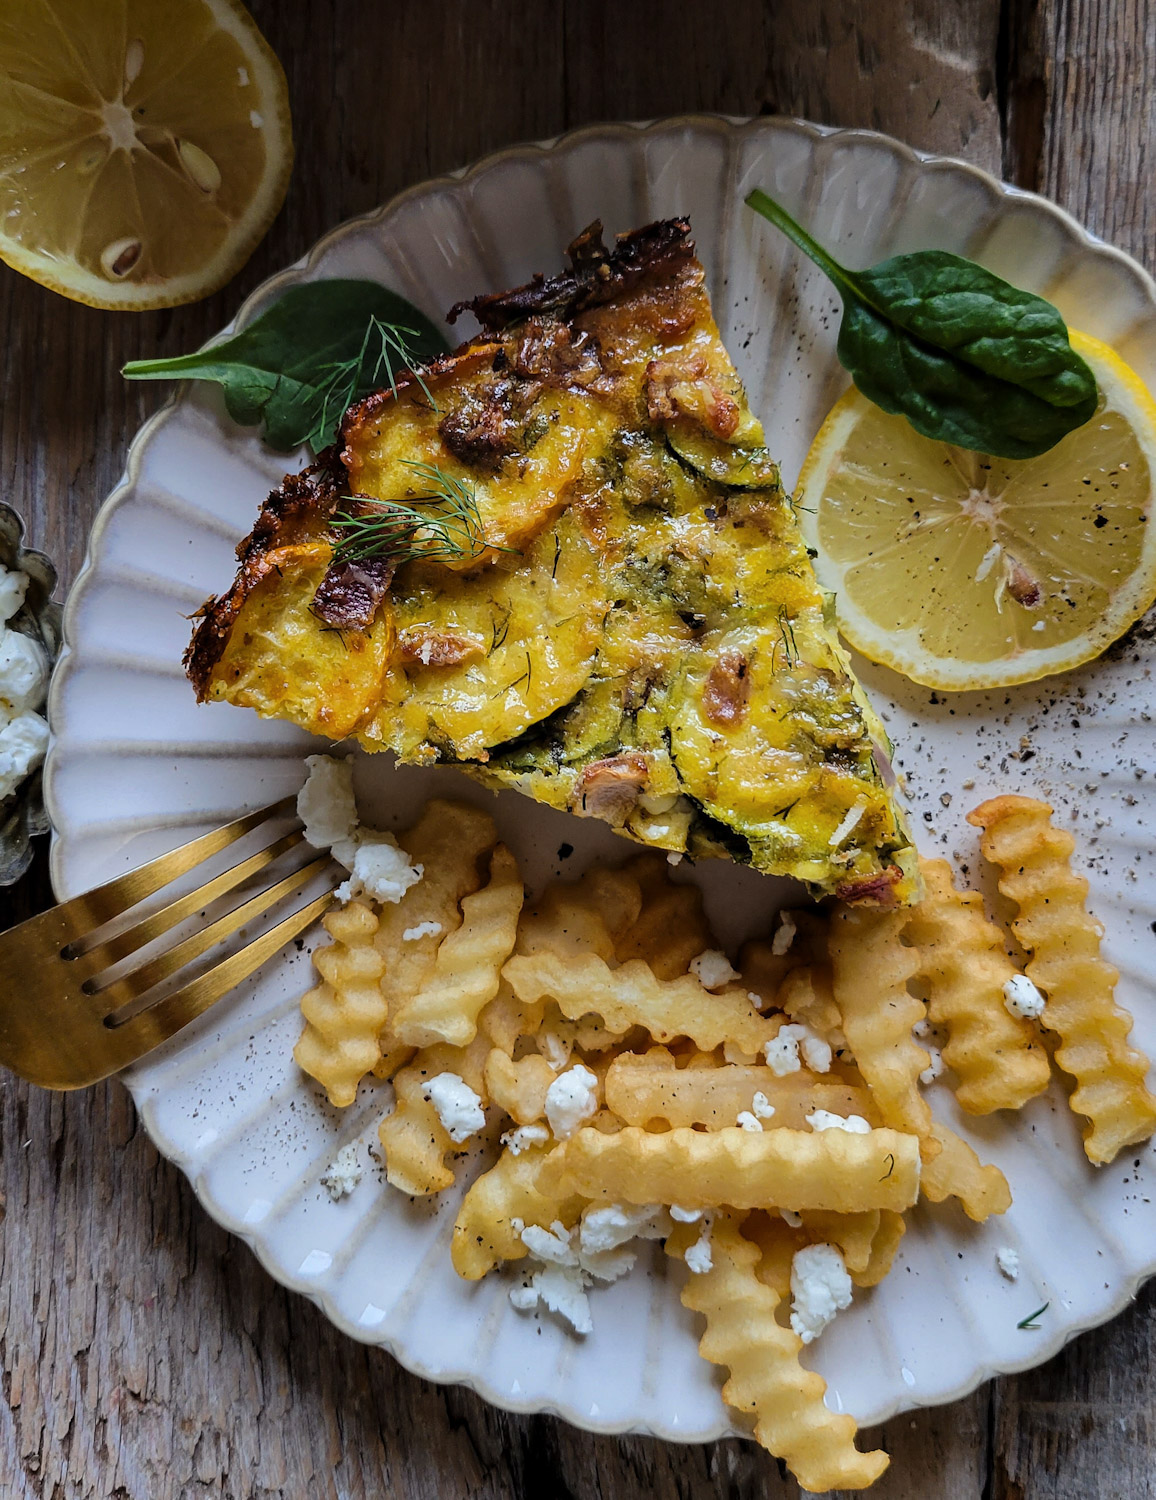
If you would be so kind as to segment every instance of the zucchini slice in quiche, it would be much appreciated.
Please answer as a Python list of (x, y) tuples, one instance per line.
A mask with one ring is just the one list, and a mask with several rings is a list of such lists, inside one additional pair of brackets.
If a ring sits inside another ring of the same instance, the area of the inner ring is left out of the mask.
[[(233, 702), (413, 763), (457, 763), (495, 788), (514, 788), (553, 807), (603, 819), (634, 840), (674, 853), (722, 856), (807, 882), (815, 893), (881, 903), (909, 902), (919, 880), (910, 833), (895, 800), (886, 737), (849, 668), (774, 464), (715, 324), (685, 220), (638, 229), (606, 250), (597, 224), (572, 244), (566, 273), (467, 304), (482, 331), (454, 353), (362, 400), (345, 414), (340, 443), (270, 496), (239, 552), (240, 568), (231, 590), (204, 605), (185, 663), (200, 699)], [(468, 546), (445, 546), (448, 532), (404, 522), (429, 501), (431, 475), (438, 493), (468, 497), (475, 527)], [(397, 519), (378, 552), (344, 546), (350, 516)]]

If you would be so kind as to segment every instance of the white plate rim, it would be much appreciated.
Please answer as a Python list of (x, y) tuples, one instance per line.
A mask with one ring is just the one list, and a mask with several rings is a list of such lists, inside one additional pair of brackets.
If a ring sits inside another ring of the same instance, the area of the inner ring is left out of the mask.
[[(465, 166), (412, 185), (374, 209), (341, 222), (326, 233), (297, 261), (266, 279), (247, 296), (233, 319), (206, 343), (212, 345), (244, 326), (286, 287), (297, 283), (338, 240), (381, 222), (412, 199), (471, 180), (504, 163), (531, 161), (588, 142), (624, 143), (653, 131), (710, 131), (729, 138), (771, 129), (792, 132), (813, 142), (830, 138), (887, 151), (904, 163), (968, 174), (996, 201), (1022, 201), (1053, 220), (1088, 253), (1114, 262), (1136, 281), (1156, 314), (1156, 280), (1130, 255), (1086, 229), (1072, 214), (1043, 196), (1002, 181), (984, 169), (961, 158), (919, 150), (884, 133), (857, 127), (832, 127), (789, 116), (738, 117), (712, 113), (685, 113), (638, 122), (607, 122), (580, 127), (546, 139), (503, 147)], [(531, 1398), (523, 1403), (478, 1375), (430, 1368), (411, 1350), (390, 1339), (369, 1335), (341, 1314), (326, 1291), (307, 1284), (263, 1253), (256, 1235), (243, 1229), (209, 1194), (201, 1177), (192, 1173), (180, 1150), (157, 1123), (148, 1093), (123, 1080), (157, 1149), (186, 1173), (201, 1204), (215, 1221), (243, 1240), (273, 1280), (309, 1298), (335, 1326), (357, 1342), (382, 1348), (412, 1373), (435, 1383), (464, 1385), (496, 1407), (520, 1414), (549, 1414), (587, 1431), (608, 1435), (636, 1433), (676, 1442), (697, 1442), (750, 1434), (722, 1420), (706, 1438), (640, 1421), (599, 1421), (570, 1405)], [(121, 503), (133, 492), (146, 444), (186, 400), (188, 387), (182, 384), (140, 428), (129, 446), (124, 472), (93, 520), (83, 562), (64, 604), (62, 649), (50, 685), (47, 714), (54, 732), (44, 772), (45, 803), (51, 819), (50, 878), (59, 899), (66, 841), (57, 828), (58, 801), (54, 771), (55, 727), (64, 686), (74, 673), (74, 619), (99, 559), (105, 530)], [(1156, 1272), (1156, 1246), (1149, 1262), (1119, 1283), (1117, 1294), (1100, 1313), (1069, 1324), (1033, 1345), (1023, 1359), (982, 1362), (955, 1388), (920, 1399), (917, 1386), (872, 1416), (873, 1425), (918, 1407), (949, 1404), (964, 1398), (988, 1380), (1033, 1369), (1056, 1355), (1074, 1338), (1116, 1318)]]

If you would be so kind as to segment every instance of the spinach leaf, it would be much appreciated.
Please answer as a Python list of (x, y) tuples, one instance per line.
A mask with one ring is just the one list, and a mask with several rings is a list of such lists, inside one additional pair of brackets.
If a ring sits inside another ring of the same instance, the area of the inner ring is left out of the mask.
[(449, 349), (439, 330), (406, 299), (375, 282), (335, 279), (294, 285), (241, 332), (220, 343), (186, 356), (130, 362), (121, 373), (128, 379), (203, 379), (221, 384), (230, 416), (241, 425), (264, 425), (265, 441), (285, 452), (306, 444), (317, 452), (333, 440), (344, 410), (361, 395), (393, 380), (396, 368), (424, 363)]
[(1015, 287), (974, 262), (944, 251), (924, 251), (895, 256), (861, 273), (844, 269), (768, 196), (756, 188), (746, 199), (748, 205), (783, 231), (833, 281), (845, 304), (836, 352), (861, 392), (885, 411), (904, 415), (917, 431), (930, 438), (1003, 457), (1021, 459), (1042, 454), (1094, 415), (1098, 397), (1094, 375), (1069, 343), (1068, 330), (1058, 310), (1046, 300)]

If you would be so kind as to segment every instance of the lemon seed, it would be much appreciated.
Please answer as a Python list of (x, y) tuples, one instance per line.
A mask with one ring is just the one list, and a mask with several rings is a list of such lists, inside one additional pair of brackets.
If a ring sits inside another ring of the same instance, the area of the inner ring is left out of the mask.
[(124, 72), (124, 83), (126, 87), (132, 84), (138, 76), (143, 65), (144, 57), (144, 45), (142, 39), (136, 38), (128, 43), (125, 53)]
[(188, 175), (199, 188), (207, 194), (215, 192), (220, 186), (222, 178), (220, 170), (212, 157), (201, 148), (188, 140), (179, 140), (177, 147), (178, 153)]
[(101, 255), (100, 259), (102, 270), (111, 279), (119, 280), (128, 276), (139, 261), (143, 248), (140, 240), (131, 236), (116, 240), (107, 245)]

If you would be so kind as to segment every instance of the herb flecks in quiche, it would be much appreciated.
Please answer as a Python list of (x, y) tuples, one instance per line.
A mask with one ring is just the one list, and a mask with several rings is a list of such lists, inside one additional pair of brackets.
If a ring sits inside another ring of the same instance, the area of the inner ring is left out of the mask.
[(554, 807), (604, 819), (629, 837), (667, 851), (728, 857), (853, 900), (908, 901), (916, 880), (910, 836), (894, 801), (885, 738), (841, 651), (780, 479), (716, 327), (686, 222), (668, 221), (632, 233), (607, 252), (597, 225), (572, 246), (570, 272), (469, 304), (483, 331), (453, 354), (348, 411), (341, 445), (272, 495), (239, 552), (241, 567), (232, 590), (204, 607), (186, 662), (200, 698), (233, 702), (416, 763), (457, 762), (495, 788), (511, 787)]

